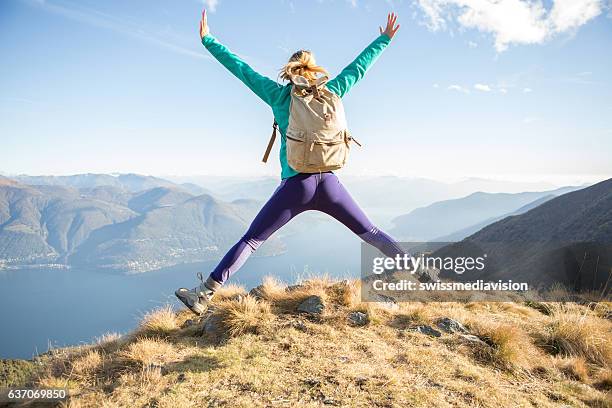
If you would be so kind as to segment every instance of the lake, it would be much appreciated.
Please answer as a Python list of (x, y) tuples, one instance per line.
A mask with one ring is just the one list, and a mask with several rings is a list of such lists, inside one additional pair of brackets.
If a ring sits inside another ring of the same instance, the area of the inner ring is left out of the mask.
[[(181, 307), (174, 295), (174, 290), (180, 286), (193, 287), (198, 283), (195, 275), (197, 271), (202, 271), (205, 277), (216, 266), (217, 261), (197, 264), (184, 265), (136, 275), (125, 275), (89, 270), (72, 269), (68, 270), (44, 269), (0, 271), (0, 358), (21, 358), (28, 359), (53, 347), (88, 343), (107, 332), (125, 333), (135, 328), (142, 315), (150, 310), (168, 303), (177, 308)], [(230, 281), (251, 288), (261, 283), (263, 277), (270, 275), (290, 284), (300, 277), (323, 274), (339, 278), (359, 276), (360, 258), (360, 240), (345, 227), (334, 221), (319, 222), (310, 229), (283, 239), (287, 247), (287, 253), (274, 257), (252, 257)]]

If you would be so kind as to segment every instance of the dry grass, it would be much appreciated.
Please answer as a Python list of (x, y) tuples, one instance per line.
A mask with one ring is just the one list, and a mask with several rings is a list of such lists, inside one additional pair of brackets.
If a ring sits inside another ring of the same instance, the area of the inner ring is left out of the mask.
[(222, 287), (215, 292), (214, 300), (227, 300), (232, 299), (237, 300), (241, 296), (245, 296), (246, 294), (244, 287), (233, 284), (227, 284)]
[(234, 301), (228, 300), (217, 302), (211, 318), (217, 320), (219, 328), (230, 336), (237, 336), (249, 333), (263, 333), (269, 326), (275, 316), (271, 311), (270, 304), (264, 301), (259, 301), (250, 296), (246, 296)]
[(575, 357), (573, 358), (562, 358), (555, 362), (555, 366), (564, 374), (571, 379), (585, 383), (589, 382), (589, 370), (588, 366), (586, 362), (583, 358), (579, 357)]
[[(380, 303), (360, 303), (358, 282), (334, 282), (327, 279), (310, 279), (298, 287), (287, 287), (272, 279), (266, 279), (256, 299), (237, 287), (225, 288), (215, 296), (212, 311), (201, 323), (189, 312), (164, 309), (147, 314), (135, 334), (120, 337), (110, 336), (93, 347), (58, 351), (49, 357), (58, 370), (48, 369), (38, 385), (68, 387), (79, 392), (68, 404), (75, 407), (198, 407), (202, 406), (239, 407), (289, 406), (298, 407), (344, 406), (349, 407), (475, 407), (535, 406), (542, 407), (575, 406), (607, 406), (612, 378), (606, 347), (598, 339), (610, 340), (610, 323), (603, 318), (608, 312), (600, 306), (542, 304), (540, 308), (514, 303), (406, 303), (390, 309)], [(487, 344), (467, 343), (460, 335), (443, 333), (439, 338), (408, 330), (415, 325), (433, 325), (440, 317), (450, 317), (462, 323)], [(295, 312), (297, 305), (311, 294), (321, 296), (327, 305), (322, 319), (311, 319)], [(363, 327), (352, 327), (345, 317), (356, 309), (368, 314), (369, 324)], [(201, 335), (202, 324), (215, 327)]]
[(603, 390), (607, 392), (612, 392), (612, 368), (609, 367), (602, 369), (597, 373), (596, 378), (594, 384), (596, 388)]
[(170, 305), (166, 305), (162, 307), (152, 310), (144, 315), (135, 333), (138, 336), (165, 336), (177, 329), (178, 325), (177, 316)]
[(612, 302), (593, 302), (588, 305), (588, 307), (592, 309), (595, 316), (605, 319), (609, 319), (612, 315)]
[(122, 337), (119, 333), (113, 332), (108, 332), (94, 339), (94, 343), (99, 346), (103, 346), (107, 345), (111, 343), (118, 342)]
[(388, 323), (394, 318), (395, 314), (391, 311), (383, 306), (379, 303), (371, 302), (373, 303), (367, 303), (363, 302), (365, 303), (360, 303), (352, 307), (350, 311), (358, 311), (364, 313), (368, 316), (370, 326), (371, 325), (383, 325)]
[(340, 282), (329, 285), (326, 289), (326, 291), (328, 298), (331, 303), (350, 308), (353, 308), (361, 304), (361, 280), (345, 280)]
[(126, 361), (128, 363), (134, 363), (139, 364), (145, 367), (153, 365), (161, 365), (171, 361), (175, 361), (178, 357), (177, 351), (174, 345), (162, 339), (150, 338), (141, 338), (130, 344), (119, 353), (119, 357)]
[(504, 323), (500, 323), (493, 320), (480, 319), (471, 321), (468, 326), (473, 332), (485, 342), (489, 346), (479, 345), (475, 347), (476, 355), (484, 361), (489, 362), (499, 367), (512, 370), (519, 369), (531, 369), (535, 363), (539, 362), (541, 356), (529, 337), (520, 327)]
[(588, 309), (584, 310), (569, 309), (569, 310), (557, 309), (551, 317), (551, 321), (547, 324), (541, 340), (544, 347), (548, 348), (551, 353), (569, 357), (581, 357), (594, 364), (601, 366), (612, 366), (612, 342), (610, 342), (610, 336), (612, 329), (610, 322), (596, 317), (589, 313)]
[(67, 388), (72, 389), (79, 388), (80, 384), (75, 380), (71, 380), (63, 377), (49, 376), (47, 377), (43, 377), (38, 380), (37, 385), (42, 388)]
[(327, 279), (312, 279), (302, 282), (299, 287), (289, 288), (278, 280), (272, 277), (265, 277), (262, 284), (258, 287), (257, 296), (270, 303), (276, 313), (290, 313), (295, 312), (300, 303), (310, 296), (316, 295), (326, 299), (326, 290), (329, 286)]
[(101, 353), (97, 350), (91, 350), (83, 356), (78, 358), (72, 362), (72, 374), (79, 376), (85, 377), (93, 373), (101, 367), (103, 360)]

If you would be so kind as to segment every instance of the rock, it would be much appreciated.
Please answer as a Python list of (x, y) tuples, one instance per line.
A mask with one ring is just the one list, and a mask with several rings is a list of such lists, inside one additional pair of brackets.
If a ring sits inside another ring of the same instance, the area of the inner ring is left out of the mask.
[(286, 292), (290, 292), (298, 290), (303, 288), (305, 286), (303, 285), (297, 284), (295, 285), (291, 285), (286, 288)]
[(259, 286), (253, 288), (249, 291), (248, 295), (255, 298), (256, 299), (260, 300), (264, 298), (263, 293), (264, 295), (263, 289), (263, 285), (259, 285)]
[(323, 404), (327, 405), (331, 405), (335, 406), (339, 405), (339, 403), (333, 399), (329, 397), (327, 397), (323, 400)]
[(297, 311), (300, 312), (319, 315), (324, 311), (325, 306), (321, 297), (320, 296), (312, 295), (307, 298), (297, 307)]
[(398, 310), (399, 306), (394, 298), (392, 297), (380, 294), (373, 294), (371, 297), (371, 301), (376, 303), (380, 306), (388, 310)]
[(211, 316), (206, 319), (203, 326), (203, 333), (210, 334), (214, 334), (219, 332), (221, 320), (218, 316), (211, 315)]
[(177, 382), (183, 382), (186, 380), (186, 376), (185, 373), (180, 373), (177, 378)]
[(317, 379), (313, 378), (308, 378), (304, 380), (304, 382), (305, 384), (311, 387), (315, 387), (320, 385), (321, 381)]
[(349, 313), (348, 317), (347, 317), (350, 323), (355, 326), (365, 326), (369, 321), (368, 315), (362, 312), (357, 311)]
[(434, 269), (428, 268), (426, 269), (419, 272), (421, 273), (416, 274), (417, 280), (421, 283), (425, 283), (434, 282), (439, 280), (439, 271), (438, 271)]
[(448, 333), (457, 333), (468, 334), (468, 331), (459, 321), (446, 317), (437, 320), (436, 323), (437, 327), (444, 331)]
[(442, 333), (439, 331), (427, 325), (421, 325), (415, 327), (411, 329), (420, 333), (423, 334), (433, 337), (440, 337)]
[(355, 384), (359, 386), (360, 387), (364, 386), (367, 382), (369, 380), (365, 377), (360, 376), (355, 378)]
[(487, 343), (482, 340), (478, 337), (474, 335), (468, 334), (461, 334), (460, 337), (469, 343), (474, 344), (486, 346), (488, 346)]

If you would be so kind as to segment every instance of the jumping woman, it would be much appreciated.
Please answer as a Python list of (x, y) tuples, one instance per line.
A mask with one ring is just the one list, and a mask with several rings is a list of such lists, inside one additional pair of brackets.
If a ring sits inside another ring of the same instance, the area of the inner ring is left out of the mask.
[[(217, 290), (238, 270), (258, 247), (275, 232), (297, 215), (308, 210), (317, 210), (328, 214), (346, 226), (363, 240), (391, 257), (403, 252), (393, 239), (374, 225), (331, 170), (341, 168), (346, 159), (350, 143), (354, 141), (347, 130), (341, 100), (358, 81), (362, 79), (367, 71), (389, 44), (400, 27), (395, 24), (398, 17), (393, 13), (388, 15), (385, 29), (380, 26), (380, 35), (361, 52), (358, 57), (334, 78), (329, 80), (325, 69), (316, 64), (314, 56), (310, 51), (300, 50), (293, 54), (280, 73), (281, 79), (288, 82), (285, 86), (259, 74), (210, 34), (205, 9), (200, 24), (200, 35), (202, 43), (217, 60), (267, 104), (272, 108), (275, 121), (274, 128), (279, 128), (281, 135), (280, 155), (281, 173), (281, 183), (259, 212), (245, 234), (227, 253), (205, 281), (200, 274), (201, 284), (193, 289), (181, 288), (174, 293), (195, 314), (205, 313), (209, 301)], [(273, 143), (272, 139), (266, 153), (266, 158)]]

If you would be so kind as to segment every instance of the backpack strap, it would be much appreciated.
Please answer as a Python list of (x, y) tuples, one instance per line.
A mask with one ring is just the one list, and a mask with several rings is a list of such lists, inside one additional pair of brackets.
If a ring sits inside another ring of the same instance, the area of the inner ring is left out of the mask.
[(277, 120), (274, 120), (273, 125), (273, 130), (268, 144), (266, 150), (262, 159), (262, 162), (266, 163), (269, 157), (269, 155), (274, 144), (276, 137), (276, 133), (278, 129), (278, 125), (276, 121)]

